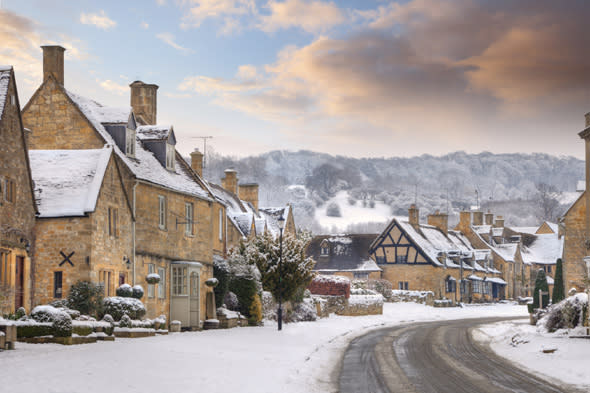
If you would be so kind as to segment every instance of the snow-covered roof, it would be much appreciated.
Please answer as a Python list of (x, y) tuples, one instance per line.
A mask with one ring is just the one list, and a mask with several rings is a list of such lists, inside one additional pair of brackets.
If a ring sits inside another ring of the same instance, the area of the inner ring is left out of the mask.
[(4, 66), (0, 65), (0, 119), (1, 121), (5, 104), (7, 101), (6, 99), (7, 97), (12, 67), (10, 66)]
[(577, 184), (576, 185), (576, 190), (577, 192), (581, 192), (585, 191), (586, 187), (586, 183), (585, 180), (578, 180)]
[(546, 277), (547, 281), (547, 284), (550, 285), (554, 285), (554, 279), (552, 277), (548, 276)]
[(173, 132), (173, 127), (170, 125), (144, 125), (136, 127), (136, 130), (138, 139), (142, 140), (165, 140), (169, 137), (171, 132)]
[(516, 232), (528, 234), (535, 234), (535, 232), (540, 228), (538, 227), (513, 227), (509, 228)]
[(104, 176), (112, 151), (112, 147), (106, 147), (102, 149), (80, 150), (30, 150), (29, 155), (33, 180), (35, 184), (35, 195), (37, 200), (40, 217), (50, 217), (81, 216), (94, 211)]
[(503, 236), (504, 228), (500, 227), (498, 228), (492, 228), (492, 236), (497, 237)]
[(524, 262), (530, 264), (534, 263), (537, 264), (555, 264), (557, 259), (562, 257), (563, 251), (564, 237), (559, 238), (558, 234), (537, 234), (535, 240), (528, 246), (523, 246), (521, 250), (521, 254)]
[(494, 251), (496, 251), (502, 258), (503, 259), (508, 262), (514, 262), (515, 260), (515, 255), (517, 251), (518, 247), (518, 243), (509, 243), (505, 244), (499, 244), (493, 247)]
[(496, 277), (487, 277), (485, 280), (485, 281), (499, 284), (504, 285), (508, 284), (502, 278)]
[(263, 208), (259, 208), (259, 214), (265, 218), (267, 224), (267, 228), (274, 236), (278, 235), (280, 231), (278, 222), (279, 218), (283, 218), (285, 221), (285, 225), (289, 215), (290, 205), (286, 205), (285, 207), (277, 207)]
[(195, 196), (204, 199), (209, 199), (209, 189), (197, 181), (189, 166), (180, 155), (176, 154), (175, 170), (169, 170), (162, 166), (153, 153), (143, 147), (139, 139), (136, 140), (135, 158), (130, 158), (118, 148), (114, 140), (102, 124), (127, 124), (132, 112), (131, 107), (121, 108), (106, 107), (97, 102), (65, 90), (68, 95), (108, 144), (114, 146), (114, 151), (125, 163), (138, 179), (165, 187), (175, 191)]
[(482, 225), (474, 226), (476, 225), (472, 226), (472, 227), (475, 232), (479, 234), (489, 234), (491, 229), (491, 225)]

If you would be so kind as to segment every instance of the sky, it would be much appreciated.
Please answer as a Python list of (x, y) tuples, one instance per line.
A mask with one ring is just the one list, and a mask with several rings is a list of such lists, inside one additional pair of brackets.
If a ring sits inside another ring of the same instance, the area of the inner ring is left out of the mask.
[(277, 149), (309, 150), (356, 157), (414, 156), (423, 154), (442, 155), (452, 151), (508, 153), (513, 152), (536, 152), (583, 157), (584, 147), (577, 133), (585, 128), (584, 116), (590, 109), (590, 36), (586, 28), (590, 5), (586, 0), (406, 0), (402, 1), (246, 0), (0, 0), (0, 65), (14, 65), (22, 107), (42, 81), (42, 44), (65, 46), (65, 87), (108, 106), (129, 106), (129, 85), (134, 79), (158, 85), (158, 123), (173, 125), (178, 141), (177, 149), (185, 154), (202, 145), (201, 136), (212, 136), (207, 147), (223, 155), (245, 156)]

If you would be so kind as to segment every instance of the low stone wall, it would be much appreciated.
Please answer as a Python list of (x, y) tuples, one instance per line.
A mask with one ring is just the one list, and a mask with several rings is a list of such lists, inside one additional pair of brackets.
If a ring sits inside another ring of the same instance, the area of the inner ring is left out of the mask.
[(341, 315), (348, 306), (348, 302), (345, 296), (330, 296), (314, 295), (312, 297), (315, 303), (318, 317), (323, 318), (327, 317), (333, 313)]
[(339, 276), (318, 275), (313, 279), (308, 288), (313, 295), (336, 296), (343, 296), (347, 299), (350, 295), (350, 290), (351, 284), (349, 279), (345, 277)]
[(348, 300), (348, 305), (344, 311), (341, 315), (350, 316), (379, 315), (383, 314), (383, 295), (353, 295)]
[(431, 291), (421, 291), (399, 290), (392, 290), (391, 302), (412, 302), (434, 306), (434, 293)]

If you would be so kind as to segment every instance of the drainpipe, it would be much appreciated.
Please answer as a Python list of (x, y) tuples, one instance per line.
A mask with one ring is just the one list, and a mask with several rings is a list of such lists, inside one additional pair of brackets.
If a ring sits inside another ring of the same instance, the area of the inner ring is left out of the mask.
[(132, 249), (133, 267), (133, 275), (132, 279), (133, 285), (136, 285), (136, 188), (139, 182), (135, 181), (132, 191), (132, 197), (133, 201), (132, 202), (133, 206), (132, 207), (133, 211), (132, 230), (132, 243), (133, 251)]

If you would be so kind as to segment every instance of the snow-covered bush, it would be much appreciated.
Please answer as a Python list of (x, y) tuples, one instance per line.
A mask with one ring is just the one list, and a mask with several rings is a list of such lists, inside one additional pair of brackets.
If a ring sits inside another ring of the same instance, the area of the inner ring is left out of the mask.
[(329, 204), (326, 209), (326, 216), (331, 217), (341, 217), (341, 213), (339, 205), (335, 202), (333, 202)]
[(367, 288), (376, 292), (380, 294), (384, 297), (385, 301), (390, 301), (392, 297), (392, 285), (390, 281), (381, 279), (370, 279), (367, 283)]
[(22, 317), (26, 316), (26, 311), (24, 307), (20, 307), (16, 310), (15, 314), (15, 318), (18, 319), (22, 318)]
[(303, 301), (294, 305), (293, 309), (288, 318), (289, 322), (310, 321), (317, 321), (317, 309), (314, 302), (311, 298), (305, 298)]
[(68, 313), (64, 311), (48, 305), (41, 305), (34, 308), (31, 313), (31, 317), (37, 322), (46, 323), (48, 322), (52, 324), (52, 334), (56, 337), (67, 337), (71, 336), (72, 328), (72, 319)]
[(79, 318), (81, 315), (80, 311), (67, 308), (57, 308), (60, 310), (65, 312), (73, 319)]
[(142, 286), (140, 285), (134, 285), (132, 289), (132, 297), (136, 299), (141, 299), (144, 295), (144, 291)]
[(267, 291), (263, 291), (261, 297), (262, 306), (263, 318), (269, 320), (277, 320), (277, 304), (274, 299), (271, 293)]
[[(214, 289), (216, 303), (216, 307), (219, 308), (225, 301), (226, 295), (228, 291), (230, 276), (230, 269), (228, 263), (225, 259), (214, 257), (213, 273), (214, 277), (218, 279), (219, 283)], [(230, 307), (230, 305), (226, 303), (227, 306)]]
[(123, 297), (127, 298), (128, 297), (132, 297), (133, 293), (133, 288), (128, 284), (123, 284), (117, 288), (116, 291), (116, 295), (119, 297)]
[(248, 320), (249, 325), (259, 325), (262, 320), (262, 306), (260, 296), (256, 293), (253, 298), (250, 304)]
[(64, 313), (60, 315), (60, 317), (55, 319), (52, 326), (53, 328), (53, 333), (54, 337), (70, 337), (72, 334), (72, 318), (66, 313)]
[[(228, 291), (225, 296), (223, 300), (223, 304), (224, 304), (226, 308), (232, 311), (238, 311), (239, 309), (239, 303), (238, 298), (234, 292)], [(268, 293), (272, 298), (272, 296), (269, 292), (265, 292)]]
[(79, 281), (74, 284), (70, 288), (66, 304), (61, 306), (78, 311), (82, 314), (96, 316), (101, 313), (102, 305), (102, 300), (104, 288), (101, 284), (95, 284), (88, 281)]
[(550, 332), (553, 332), (559, 329), (572, 328), (576, 328), (584, 323), (584, 317), (588, 307), (588, 301), (586, 293), (581, 293), (573, 296), (569, 297), (562, 301), (549, 307), (545, 314), (538, 320), (537, 325), (538, 326), (545, 329)]
[(70, 307), (67, 299), (59, 299), (51, 302), (48, 304), (56, 308), (68, 308)]
[(105, 297), (103, 302), (104, 312), (111, 315), (116, 321), (121, 319), (123, 315), (127, 315), (133, 319), (140, 319), (146, 314), (146, 310), (143, 304), (140, 300), (133, 298), (119, 297)]
[(132, 328), (132, 322), (130, 317), (128, 317), (130, 316), (126, 314), (122, 316), (120, 321), (119, 323), (119, 327), (124, 328)]
[(105, 314), (102, 319), (102, 321), (112, 324), (114, 323), (114, 318), (109, 314)]

